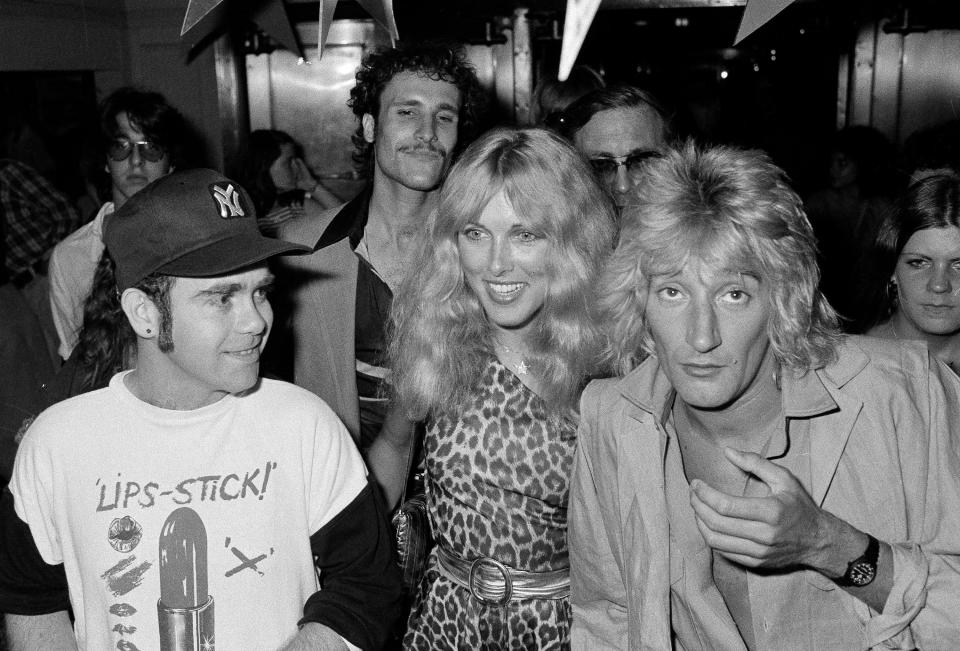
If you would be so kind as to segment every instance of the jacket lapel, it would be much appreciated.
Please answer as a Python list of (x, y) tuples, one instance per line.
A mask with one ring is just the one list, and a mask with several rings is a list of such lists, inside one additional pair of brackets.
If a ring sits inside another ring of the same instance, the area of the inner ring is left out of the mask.
[(834, 398), (840, 410), (820, 418), (812, 419), (810, 433), (811, 496), (818, 506), (822, 505), (836, 471), (839, 462), (853, 428), (863, 406), (862, 402), (841, 394), (834, 394)]
[(858, 374), (868, 362), (866, 354), (856, 346), (847, 345), (840, 361), (823, 369), (807, 373), (800, 377), (784, 378), (785, 410), (788, 418), (810, 418), (810, 435), (811, 496), (818, 506), (822, 505), (836, 472), (837, 467), (863, 406), (863, 402), (839, 390)]
[(648, 360), (625, 379), (620, 391), (628, 403), (621, 417), (617, 444), (618, 464), (618, 484), (621, 494), (621, 521), (636, 525), (629, 531), (624, 531), (624, 544), (631, 548), (626, 555), (628, 591), (632, 594), (631, 612), (635, 612), (637, 620), (630, 625), (630, 647), (638, 649), (667, 649), (670, 645), (670, 562), (659, 555), (670, 548), (663, 469), (664, 452), (667, 441), (661, 418), (665, 396), (672, 402), (673, 391), (662, 376), (658, 382), (654, 360)]
[(656, 358), (651, 357), (624, 379), (621, 388), (621, 393), (628, 403), (624, 413), (623, 426), (618, 438), (619, 474), (618, 480), (623, 488), (622, 505), (628, 511), (622, 514), (625, 518), (633, 508), (638, 510), (646, 528), (644, 535), (654, 548), (667, 549), (669, 531), (664, 488), (663, 463), (667, 438), (663, 426), (663, 417), (672, 402), (674, 392), (666, 378), (660, 373)]

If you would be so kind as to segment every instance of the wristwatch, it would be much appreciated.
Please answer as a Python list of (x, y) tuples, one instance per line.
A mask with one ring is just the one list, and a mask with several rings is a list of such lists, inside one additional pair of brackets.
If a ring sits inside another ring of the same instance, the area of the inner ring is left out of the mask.
[(869, 541), (865, 551), (861, 556), (850, 562), (844, 575), (834, 580), (836, 584), (843, 587), (863, 587), (868, 585), (875, 579), (879, 555), (879, 541), (868, 534)]

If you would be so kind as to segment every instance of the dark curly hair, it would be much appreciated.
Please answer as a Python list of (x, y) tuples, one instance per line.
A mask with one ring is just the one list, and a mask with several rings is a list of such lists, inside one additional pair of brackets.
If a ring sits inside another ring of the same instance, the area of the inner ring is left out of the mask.
[[(82, 393), (107, 386), (111, 377), (116, 373), (131, 367), (131, 363), (136, 351), (136, 336), (122, 309), (117, 289), (114, 260), (105, 249), (100, 259), (94, 275), (92, 288), (84, 304), (83, 326), (80, 332), (76, 352), (81, 374), (80, 389)], [(153, 300), (161, 314), (159, 345), (161, 351), (168, 352), (172, 349), (172, 320), (169, 293), (173, 278), (153, 273), (136, 285)]]
[(460, 90), (461, 104), (458, 126), (457, 152), (466, 147), (476, 135), (485, 100), (485, 96), (472, 66), (458, 46), (434, 42), (429, 43), (399, 44), (396, 48), (375, 51), (365, 56), (356, 74), (356, 85), (351, 91), (348, 103), (358, 120), (358, 127), (352, 138), (355, 149), (353, 160), (360, 175), (367, 178), (372, 177), (373, 161), (373, 144), (365, 141), (362, 123), (363, 115), (369, 113), (375, 117), (379, 116), (381, 93), (393, 77), (402, 72), (414, 72), (434, 80), (450, 82)]
[(172, 165), (180, 168), (183, 164), (185, 154), (184, 150), (188, 127), (182, 115), (168, 103), (162, 94), (133, 87), (121, 87), (106, 97), (100, 105), (100, 125), (102, 145), (105, 151), (109, 144), (120, 135), (116, 119), (120, 113), (126, 113), (131, 126), (142, 132), (148, 139), (164, 148), (168, 153)]

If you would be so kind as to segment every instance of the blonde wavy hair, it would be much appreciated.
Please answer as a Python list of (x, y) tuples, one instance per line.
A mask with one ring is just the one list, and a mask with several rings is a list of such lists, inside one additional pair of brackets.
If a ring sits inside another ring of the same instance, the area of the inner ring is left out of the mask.
[(530, 349), (543, 371), (543, 399), (552, 415), (562, 415), (575, 406), (584, 382), (598, 369), (604, 337), (589, 308), (605, 257), (613, 250), (615, 211), (585, 161), (565, 140), (547, 130), (500, 128), (487, 133), (469, 146), (451, 169), (441, 189), (438, 208), (426, 223), (418, 254), (393, 303), (390, 354), (392, 400), (411, 419), (420, 420), (431, 414), (466, 406), (470, 392), (493, 350), (492, 328), (478, 298), (465, 282), (458, 249), (458, 235), (468, 223), (475, 222), (489, 201), (501, 191), (515, 212), (549, 242), (547, 296), (536, 318)]
[(624, 212), (619, 244), (608, 262), (597, 303), (608, 331), (607, 361), (614, 372), (626, 374), (655, 349), (644, 316), (651, 275), (679, 271), (691, 257), (754, 274), (770, 289), (771, 313), (767, 331), (774, 354), (781, 367), (801, 372), (824, 366), (836, 358), (836, 346), (840, 337), (837, 315), (818, 289), (820, 274), (816, 259), (816, 240), (798, 195), (789, 187), (785, 173), (762, 152), (722, 146), (706, 148), (689, 141), (649, 165), (633, 204)]

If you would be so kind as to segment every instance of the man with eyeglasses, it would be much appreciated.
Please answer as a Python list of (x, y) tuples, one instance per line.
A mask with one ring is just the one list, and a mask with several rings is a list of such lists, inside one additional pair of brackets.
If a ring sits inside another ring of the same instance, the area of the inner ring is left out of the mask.
[(120, 207), (132, 196), (152, 182), (174, 170), (186, 133), (183, 117), (159, 93), (124, 87), (112, 92), (100, 106), (101, 139), (106, 155), (105, 169), (110, 179), (112, 200), (104, 203), (93, 220), (76, 231), (57, 245), (51, 257), (49, 271), (51, 309), (59, 340), (58, 352), (64, 360), (68, 359), (76, 344), (83, 320), (83, 305), (91, 289), (96, 268), (103, 252), (102, 227), (104, 217)]
[(666, 148), (673, 136), (670, 118), (658, 100), (651, 94), (635, 87), (624, 85), (613, 85), (590, 93), (573, 103), (565, 110), (561, 119), (561, 131), (590, 162), (616, 205), (621, 210), (629, 203), (632, 190), (640, 180), (644, 166)]

